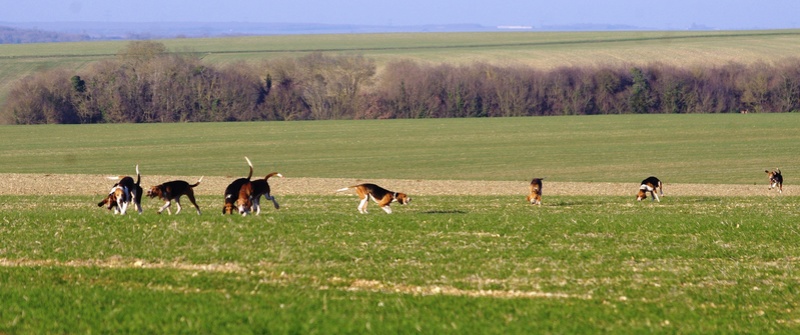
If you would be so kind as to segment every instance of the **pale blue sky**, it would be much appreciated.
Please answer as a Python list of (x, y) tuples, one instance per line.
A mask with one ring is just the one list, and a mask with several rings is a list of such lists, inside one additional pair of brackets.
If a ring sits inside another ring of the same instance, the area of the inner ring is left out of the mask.
[(694, 24), (721, 29), (767, 29), (800, 28), (800, 0), (716, 0), (665, 0), (659, 1), (637, 0), (494, 0), (300, 0), (79, 0), (0, 0), (0, 22), (54, 22), (58, 21), (143, 22), (230, 22), (311, 23), (371, 25), (408, 25), (469, 23), (487, 26), (510, 25), (529, 25), (533, 27), (574, 24), (619, 24), (658, 29), (684, 29)]

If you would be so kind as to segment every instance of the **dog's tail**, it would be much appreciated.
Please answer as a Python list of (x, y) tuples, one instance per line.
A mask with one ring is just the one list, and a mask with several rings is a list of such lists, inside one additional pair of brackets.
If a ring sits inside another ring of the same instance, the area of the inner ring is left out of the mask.
[(273, 172), (265, 176), (264, 180), (267, 180), (272, 177), (275, 176), (282, 178), (283, 178), (283, 175), (277, 172)]
[(201, 176), (195, 184), (189, 185), (190, 188), (193, 188), (199, 185), (201, 182), (204, 176)]
[(336, 192), (341, 192), (346, 191), (355, 187), (357, 186), (350, 186), (348, 187), (347, 187), (336, 190)]
[(135, 184), (138, 186), (140, 185), (140, 181), (141, 179), (139, 169), (138, 163), (135, 167), (136, 172), (137, 176), (137, 180)]
[(245, 158), (249, 166), (249, 173), (247, 177), (247, 180), (250, 180), (252, 176), (253, 172), (253, 166), (251, 162), (248, 157), (245, 156)]

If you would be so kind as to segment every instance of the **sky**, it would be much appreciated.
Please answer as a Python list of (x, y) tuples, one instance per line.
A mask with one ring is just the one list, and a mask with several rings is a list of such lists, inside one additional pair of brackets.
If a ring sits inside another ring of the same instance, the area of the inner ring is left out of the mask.
[(239, 22), (262, 23), (307, 23), (402, 26), (437, 24), (478, 24), (484, 26), (516, 25), (537, 27), (582, 24), (626, 25), (644, 28), (678, 30), (686, 29), (694, 24), (717, 29), (773, 29), (800, 28), (800, 0), (659, 0), (493, 0), (224, 0), (0, 0), (0, 22)]

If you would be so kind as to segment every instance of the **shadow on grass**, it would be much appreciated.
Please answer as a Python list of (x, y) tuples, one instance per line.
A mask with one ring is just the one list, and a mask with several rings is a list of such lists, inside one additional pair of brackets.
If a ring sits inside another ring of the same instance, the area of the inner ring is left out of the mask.
[(466, 214), (469, 212), (462, 210), (431, 210), (422, 212), (424, 214)]
[(556, 201), (542, 204), (542, 207), (562, 207), (575, 206), (596, 205), (601, 204), (612, 203), (613, 202), (605, 202), (597, 200), (589, 199), (578, 199), (574, 200), (568, 200)]

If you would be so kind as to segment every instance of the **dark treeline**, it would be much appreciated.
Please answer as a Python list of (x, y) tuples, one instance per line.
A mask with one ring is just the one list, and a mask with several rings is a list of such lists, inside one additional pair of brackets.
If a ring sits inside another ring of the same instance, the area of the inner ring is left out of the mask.
[(162, 44), (153, 42), (132, 42), (115, 59), (95, 63), (78, 75), (61, 70), (38, 73), (17, 82), (10, 91), (2, 116), (8, 123), (25, 124), (57, 123), (174, 122), (402, 118), (496, 117), (513, 116), (666, 113), (790, 112), (800, 110), (800, 60), (792, 59), (776, 64), (728, 64), (716, 67), (686, 68), (659, 64), (623, 67), (565, 67), (548, 70), (519, 66), (498, 66), (480, 63), (460, 66), (423, 64), (411, 61), (400, 61), (387, 64), (378, 77), (375, 62), (362, 56), (311, 54), (303, 57), (267, 60), (257, 65), (242, 63), (221, 67), (204, 64), (199, 58), (187, 53), (169, 53)]

